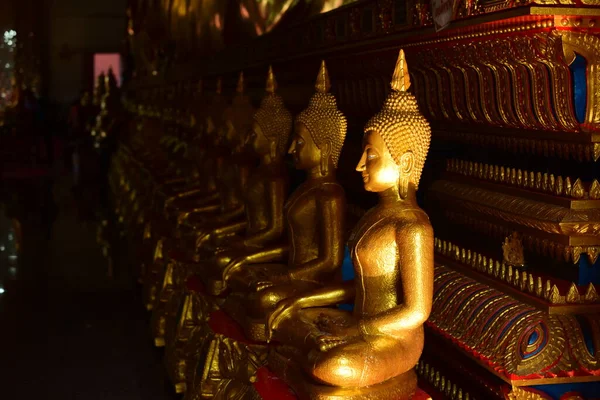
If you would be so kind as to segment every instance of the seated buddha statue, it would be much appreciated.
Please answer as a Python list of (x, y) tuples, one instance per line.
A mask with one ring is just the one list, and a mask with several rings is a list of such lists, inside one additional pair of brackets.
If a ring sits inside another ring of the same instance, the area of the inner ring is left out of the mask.
[(202, 171), (202, 175), (191, 173), (185, 181), (180, 181), (170, 187), (162, 188), (161, 193), (164, 197), (162, 205), (168, 214), (171, 208), (176, 212), (181, 208), (188, 208), (192, 205), (198, 206), (210, 202), (218, 202), (218, 194), (215, 180), (218, 173), (217, 169), (222, 165), (221, 161), (222, 152), (217, 150), (221, 130), (224, 124), (223, 118), (227, 103), (225, 98), (222, 94), (222, 80), (218, 77), (216, 85), (216, 90), (211, 102), (206, 105), (206, 110), (203, 114), (199, 124), (198, 134), (202, 139), (198, 143), (205, 150), (198, 153), (202, 157), (197, 160), (199, 170)]
[[(427, 216), (417, 205), (416, 192), (430, 142), (430, 126), (419, 111), (415, 97), (407, 91), (410, 81), (403, 51), (401, 51), (394, 73), (389, 94), (381, 111), (366, 123), (362, 155), (356, 169), (362, 176), (365, 190), (378, 193), (380, 202), (363, 216), (352, 232), (349, 243), (355, 276), (354, 281), (331, 285), (281, 301), (268, 318), (268, 335), (278, 343), (269, 354), (269, 367), (284, 379), (301, 398), (320, 399), (410, 399), (416, 388), (416, 376), (413, 369), (418, 362), (424, 343), (423, 325), (431, 311), (433, 290), (433, 231)], [(332, 307), (353, 300), (354, 306), (352, 313)]]
[[(338, 110), (335, 97), (329, 93), (330, 84), (325, 62), (322, 62), (316, 84), (316, 92), (311, 99), (308, 108), (301, 112), (296, 119), (295, 130), (289, 152), (293, 157), (296, 168), (307, 171), (307, 179), (291, 195), (285, 205), (284, 212), (287, 231), (287, 243), (268, 247), (256, 252), (246, 254), (230, 263), (223, 272), (223, 279), (234, 292), (228, 296), (226, 307), (231, 315), (244, 327), (248, 338), (257, 341), (266, 341), (265, 330), (266, 318), (280, 300), (321, 287), (330, 282), (343, 261), (345, 237), (344, 229), (345, 199), (344, 190), (336, 181), (336, 169), (346, 134), (347, 122), (343, 114)], [(267, 262), (280, 261), (287, 254), (287, 264), (257, 264)]]
[[(244, 255), (255, 252), (280, 239), (284, 231), (283, 211), (288, 185), (288, 176), (283, 159), (285, 154), (292, 125), (292, 116), (286, 108), (281, 97), (276, 94), (276, 81), (271, 67), (267, 79), (266, 94), (254, 116), (251, 132), (248, 136), (248, 142), (259, 159), (258, 167), (254, 168), (248, 179), (244, 193), (245, 219), (224, 224), (199, 237), (198, 243), (200, 247), (211, 247), (211, 244), (220, 243), (216, 254), (210, 259), (195, 266), (196, 272), (202, 272), (199, 276), (207, 282), (207, 289), (214, 294), (220, 294), (224, 289), (222, 278), (222, 271), (232, 260), (238, 259)], [(220, 242), (227, 237), (227, 242)]]
[(216, 180), (219, 193), (219, 206), (216, 210), (211, 207), (194, 207), (186, 209), (179, 208), (178, 224), (186, 231), (190, 232), (225, 223), (234, 218), (243, 218), (244, 212), (242, 194), (253, 160), (248, 157), (244, 145), (247, 134), (250, 130), (253, 118), (254, 110), (248, 96), (244, 94), (245, 87), (243, 71), (239, 76), (235, 95), (230, 106), (224, 112), (224, 129), (220, 130), (220, 135), (216, 136), (214, 145), (219, 154)]
[[(165, 335), (170, 328), (167, 324), (168, 315), (177, 312), (180, 296), (183, 295), (185, 282), (188, 274), (186, 265), (197, 257), (193, 254), (195, 231), (225, 223), (244, 216), (244, 207), (242, 193), (250, 168), (241, 145), (252, 123), (254, 110), (248, 98), (244, 93), (244, 82), (243, 73), (240, 73), (236, 92), (231, 105), (224, 112), (225, 127), (215, 142), (215, 150), (218, 154), (219, 168), (217, 177), (219, 197), (219, 202), (216, 207), (211, 204), (202, 206), (179, 209), (178, 220), (180, 224), (177, 237), (172, 240), (163, 240), (163, 254), (168, 259), (166, 268), (158, 271), (156, 283), (161, 285), (160, 294), (153, 309), (152, 324), (156, 343), (163, 344)], [(192, 242), (186, 241), (191, 236)]]
[(202, 142), (206, 149), (202, 154), (203, 158), (199, 160), (204, 176), (196, 182), (186, 181), (171, 185), (162, 185), (156, 189), (153, 201), (155, 215), (151, 224), (151, 229), (146, 229), (146, 234), (151, 231), (152, 240), (148, 247), (153, 248), (152, 255), (155, 262), (149, 263), (144, 280), (144, 298), (147, 309), (152, 309), (158, 299), (157, 295), (165, 277), (164, 252), (164, 246), (166, 239), (175, 237), (176, 219), (182, 213), (191, 210), (209, 212), (219, 211), (219, 192), (217, 188), (217, 177), (225, 164), (224, 157), (226, 153), (219, 145), (220, 137), (224, 122), (223, 118), (227, 105), (225, 98), (221, 95), (221, 80), (220, 77), (217, 81), (216, 91), (211, 103), (207, 107), (204, 116), (204, 126), (198, 133), (206, 138)]

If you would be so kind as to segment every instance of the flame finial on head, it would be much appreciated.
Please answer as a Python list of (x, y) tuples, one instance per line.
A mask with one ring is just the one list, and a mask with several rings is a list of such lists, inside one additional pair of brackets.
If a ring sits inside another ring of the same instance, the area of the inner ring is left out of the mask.
[(277, 84), (272, 67), (273, 66), (269, 66), (266, 84), (266, 92), (269, 94), (273, 94), (275, 93), (277, 88)]
[(215, 93), (219, 95), (222, 93), (222, 77), (218, 77), (217, 79)]
[(245, 85), (244, 78), (244, 74), (242, 70), (239, 75), (236, 90), (236, 92), (242, 94), (240, 93), (244, 93)]
[(315, 86), (317, 92), (322, 93), (328, 93), (331, 87), (330, 80), (325, 61), (322, 60), (319, 72), (317, 78)]
[(347, 131), (347, 122), (345, 117), (341, 111), (337, 108), (337, 103), (334, 95), (329, 92), (331, 85), (325, 62), (323, 60), (315, 84), (316, 92), (310, 99), (308, 107), (299, 114), (296, 121), (302, 124), (306, 127), (315, 143), (319, 149), (324, 149), (326, 144), (330, 145), (331, 152), (330, 156), (336, 168)]
[(282, 98), (276, 92), (277, 85), (272, 67), (270, 66), (268, 72), (266, 83), (266, 93), (262, 100), (259, 108), (254, 115), (254, 120), (260, 127), (263, 133), (268, 139), (276, 142), (279, 155), (285, 153), (289, 136), (292, 126), (292, 118), (291, 114), (286, 108)]
[(244, 140), (244, 135), (250, 130), (253, 119), (253, 115), (255, 111), (250, 101), (249, 97), (245, 95), (245, 85), (243, 72), (240, 72), (238, 79), (236, 90), (230, 105), (225, 111), (224, 119), (230, 123), (231, 130), (227, 129), (226, 132), (227, 134), (225, 139), (229, 142), (230, 145), (235, 147), (240, 144), (240, 140)]
[(431, 130), (428, 122), (419, 110), (416, 98), (407, 90), (410, 86), (410, 79), (404, 51), (400, 50), (391, 83), (392, 90), (388, 95), (380, 111), (369, 120), (365, 126), (364, 132), (374, 131), (380, 134), (394, 160), (399, 164), (402, 156), (405, 152), (410, 151), (414, 154), (415, 159), (413, 171), (410, 179), (417, 188), (420, 179), (422, 170), (428, 151), (431, 138)]
[(396, 64), (392, 79), (391, 84), (392, 89), (396, 91), (407, 91), (411, 85), (410, 78), (408, 71), (408, 68), (405, 56), (404, 50), (400, 50), (399, 56)]

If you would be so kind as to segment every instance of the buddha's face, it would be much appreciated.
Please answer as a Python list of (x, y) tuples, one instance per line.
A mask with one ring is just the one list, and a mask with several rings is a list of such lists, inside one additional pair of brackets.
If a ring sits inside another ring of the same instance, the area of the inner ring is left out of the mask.
[(320, 150), (317, 146), (312, 137), (312, 136), (304, 124), (297, 122), (295, 125), (294, 135), (288, 153), (292, 155), (297, 169), (304, 170), (308, 170), (316, 167), (320, 165), (321, 157), (322, 155)]
[(363, 152), (360, 160), (357, 166), (356, 170), (362, 173), (365, 190), (373, 192), (382, 192), (390, 188), (397, 186), (400, 178), (400, 168), (395, 162), (380, 134), (375, 131), (368, 131), (364, 137), (363, 142)]
[(232, 146), (235, 144), (237, 133), (234, 125), (232, 121), (228, 120), (227, 119), (225, 126), (223, 134), (222, 143), (223, 145)]
[(269, 153), (270, 149), (270, 142), (264, 134), (260, 125), (256, 122), (253, 123), (252, 132), (248, 136), (248, 143), (257, 154), (261, 156)]

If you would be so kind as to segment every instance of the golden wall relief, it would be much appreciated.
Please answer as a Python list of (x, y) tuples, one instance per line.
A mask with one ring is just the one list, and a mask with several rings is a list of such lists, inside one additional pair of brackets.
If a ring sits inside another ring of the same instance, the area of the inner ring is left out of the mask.
[(528, 137), (504, 136), (500, 132), (491, 130), (489, 134), (483, 135), (479, 133), (463, 131), (459, 129), (449, 129), (441, 126), (434, 131), (437, 138), (479, 148), (494, 148), (517, 154), (533, 155), (559, 158), (565, 160), (574, 160), (580, 162), (598, 161), (600, 158), (600, 143), (588, 143), (566, 142), (562, 140), (534, 138), (532, 134)]
[[(553, 240), (546, 237), (542, 237), (527, 233), (521, 233), (525, 248), (542, 256), (548, 257), (557, 261), (575, 264), (578, 264), (582, 256), (586, 256), (588, 261), (592, 266), (597, 261), (600, 253), (600, 246), (583, 244), (575, 245), (567, 244), (568, 241)], [(509, 227), (505, 226), (455, 210), (444, 210), (444, 217), (450, 222), (465, 226), (475, 232), (482, 233), (492, 238), (498, 239), (499, 241), (508, 236), (514, 231)]]
[(600, 238), (600, 209), (596, 208), (578, 210), (526, 198), (514, 195), (457, 182), (438, 180), (431, 185), (430, 193), (451, 203), (455, 210), (468, 210), (480, 214), (489, 216), (505, 222), (514, 224), (544, 233), (563, 236), (578, 236), (587, 237), (592, 241), (588, 244), (595, 244)]
[[(555, 373), (568, 371), (572, 372), (579, 371), (582, 377), (594, 373), (599, 367), (597, 355), (591, 355), (584, 342), (582, 329), (574, 316), (546, 314), (482, 283), (444, 266), (436, 265), (435, 290), (433, 311), (427, 325), (435, 332), (443, 332), (443, 337), (461, 345), (464, 350), (499, 377), (517, 386), (535, 383), (548, 383), (557, 377)], [(598, 321), (593, 317), (581, 316), (593, 326), (598, 327)], [(577, 381), (577, 376), (570, 381)]]
[[(415, 73), (421, 75), (416, 79), (426, 90), (417, 90), (421, 104), (425, 104), (434, 118), (454, 122), (484, 124), (500, 127), (552, 131), (564, 133), (576, 133), (585, 130), (577, 120), (574, 111), (571, 77), (569, 67), (562, 49), (562, 34), (554, 30), (501, 39), (493, 38), (448, 46), (437, 46), (417, 51), (415, 55), (417, 59)], [(595, 101), (588, 103), (588, 114), (595, 115)]]
[[(568, 60), (574, 59), (575, 53), (580, 54), (585, 57), (587, 64), (587, 108), (584, 129), (598, 132), (600, 126), (600, 38), (595, 35), (570, 31), (559, 31), (558, 33), (562, 39), (562, 43), (565, 56)], [(588, 19), (588, 25), (590, 24)]]

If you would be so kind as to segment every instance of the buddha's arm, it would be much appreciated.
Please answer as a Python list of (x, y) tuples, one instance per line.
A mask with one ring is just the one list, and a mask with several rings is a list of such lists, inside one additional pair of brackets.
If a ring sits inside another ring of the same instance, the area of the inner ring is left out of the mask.
[(269, 315), (267, 325), (267, 336), (270, 338), (281, 322), (295, 311), (304, 308), (311, 308), (335, 305), (353, 300), (355, 296), (355, 286), (353, 281), (343, 282), (343, 283), (325, 287), (309, 292), (294, 298), (290, 298), (280, 301), (274, 311)]
[(268, 200), (269, 220), (265, 229), (263, 229), (253, 234), (247, 236), (242, 243), (246, 246), (260, 245), (266, 242), (279, 238), (282, 234), (284, 225), (283, 216), (283, 210), (285, 199), (285, 183), (281, 180), (277, 180), (268, 184), (266, 196)]
[(362, 319), (359, 323), (360, 329), (363, 334), (383, 334), (393, 336), (398, 336), (404, 331), (416, 329), (423, 325), (429, 316), (432, 307), (433, 287), (433, 232), (431, 226), (427, 223), (403, 225), (396, 233), (396, 240), (398, 247), (398, 265), (403, 294), (403, 302), (397, 306), (375, 316)]
[(200, 214), (204, 213), (215, 212), (219, 210), (221, 205), (217, 204), (209, 204), (202, 206), (193, 208), (182, 213), (178, 219), (178, 223), (183, 223), (187, 218), (193, 214)]
[(230, 278), (231, 274), (240, 269), (244, 264), (261, 263), (280, 261), (289, 253), (289, 245), (285, 245), (269, 247), (249, 254), (246, 254), (230, 262), (223, 272), (223, 280), (227, 281)]
[(243, 204), (231, 210), (221, 213), (218, 215), (214, 217), (213, 221), (216, 223), (224, 223), (232, 219), (244, 216), (245, 212), (245, 208)]
[(348, 281), (342, 283), (324, 287), (305, 294), (296, 299), (297, 305), (301, 308), (308, 308), (330, 306), (354, 300), (355, 294), (355, 281)]
[(196, 241), (196, 247), (199, 248), (203, 247), (208, 241), (215, 238), (219, 238), (227, 235), (240, 232), (247, 228), (247, 220), (242, 221), (238, 221), (223, 225), (208, 232), (201, 232)]
[[(189, 189), (169, 196), (166, 201), (165, 205), (167, 205), (178, 199), (181, 199), (191, 197), (195, 195), (202, 194), (205, 190), (204, 185), (197, 185)], [(216, 191), (209, 193), (202, 197), (202, 201), (211, 201), (219, 199), (219, 193)]]
[(320, 213), (318, 220), (320, 233), (320, 241), (318, 244), (318, 257), (306, 263), (296, 266), (289, 271), (289, 275), (292, 280), (299, 280), (323, 282), (323, 280), (329, 278), (330, 274), (343, 263), (344, 249), (343, 227), (345, 206), (343, 199), (335, 198), (324, 199), (319, 198), (317, 204), (318, 209)]

